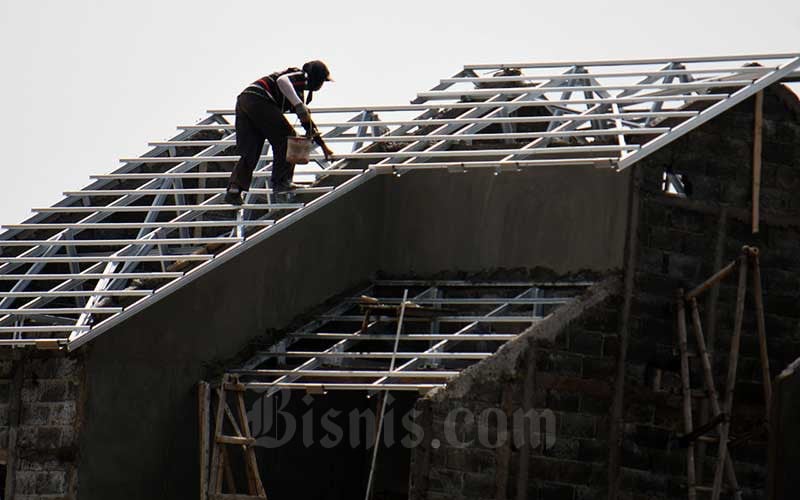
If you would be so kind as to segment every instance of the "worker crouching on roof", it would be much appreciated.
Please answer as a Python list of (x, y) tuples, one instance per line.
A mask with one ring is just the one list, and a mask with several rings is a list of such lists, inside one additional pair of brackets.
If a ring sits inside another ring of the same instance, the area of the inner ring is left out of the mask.
[[(292, 183), (295, 166), (286, 161), (288, 137), (297, 135), (284, 115), (286, 111), (294, 111), (306, 131), (322, 149), (328, 161), (334, 153), (325, 145), (312, 121), (306, 104), (310, 103), (314, 91), (318, 91), (325, 81), (331, 81), (329, 70), (323, 62), (314, 60), (304, 64), (302, 69), (292, 68), (263, 77), (247, 87), (238, 97), (235, 112), (236, 143), (240, 158), (231, 175), (225, 197), (226, 202), (236, 205), (243, 204), (241, 193), (249, 190), (254, 170), (266, 139), (272, 147), (273, 163), (270, 183), (274, 196), (292, 198), (287, 192), (299, 186)], [(310, 91), (304, 103), (305, 90)]]

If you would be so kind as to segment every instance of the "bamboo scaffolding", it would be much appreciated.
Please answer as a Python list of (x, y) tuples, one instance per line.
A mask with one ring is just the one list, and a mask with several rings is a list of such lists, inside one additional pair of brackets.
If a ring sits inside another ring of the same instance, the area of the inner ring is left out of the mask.
[[(733, 408), (747, 287), (748, 267), (752, 266), (753, 273), (752, 280), (763, 384), (765, 407), (765, 421), (770, 422), (771, 396), (771, 384), (759, 261), (759, 251), (756, 247), (744, 246), (739, 257), (715, 273), (700, 285), (685, 294), (683, 289), (677, 290), (677, 326), (679, 349), (681, 357), (681, 373), (683, 396), (684, 428), (686, 433), (680, 440), (687, 448), (687, 464), (688, 496), (690, 500), (696, 500), (698, 492), (710, 492), (712, 500), (718, 500), (723, 490), (723, 479), (726, 478), (735, 498), (741, 500), (741, 492), (736, 477), (730, 452), (730, 427)], [(698, 297), (731, 275), (734, 271), (738, 271), (736, 302), (734, 316), (734, 325), (729, 349), (723, 395), (717, 391), (713, 373), (711, 354), (708, 350), (698, 307)], [(707, 399), (711, 406), (712, 418), (696, 428), (693, 421), (691, 389), (688, 341), (686, 334), (686, 304), (690, 309), (691, 322), (702, 372)], [(714, 478), (711, 486), (701, 486), (696, 483), (700, 469), (695, 456), (694, 441), (705, 442), (716, 442), (718, 446), (714, 471)], [(719, 437), (712, 438), (705, 435), (716, 428)]]

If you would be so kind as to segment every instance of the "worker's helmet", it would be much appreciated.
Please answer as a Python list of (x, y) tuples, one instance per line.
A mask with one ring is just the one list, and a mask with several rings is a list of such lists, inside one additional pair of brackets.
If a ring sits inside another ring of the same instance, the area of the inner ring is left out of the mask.
[(320, 89), (325, 81), (333, 81), (330, 75), (330, 73), (326, 65), (322, 61), (316, 60), (306, 62), (301, 69), (308, 75), (308, 90), (315, 91)]

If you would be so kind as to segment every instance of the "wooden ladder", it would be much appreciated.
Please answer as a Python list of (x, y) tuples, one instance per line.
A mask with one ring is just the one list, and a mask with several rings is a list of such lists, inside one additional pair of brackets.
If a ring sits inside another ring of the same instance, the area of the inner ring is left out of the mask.
[[(211, 448), (210, 469), (208, 463), (208, 444), (207, 439), (209, 435), (208, 423), (210, 412), (209, 384), (201, 382), (200, 387), (201, 477), (201, 500), (266, 500), (267, 498), (260, 476), (254, 448), (255, 440), (251, 434), (248, 423), (244, 398), (244, 387), (234, 375), (225, 374), (220, 385), (215, 391), (217, 395), (217, 401)], [(232, 451), (239, 449), (242, 453), (248, 490), (246, 494), (238, 493), (232, 466)], [(228, 392), (233, 393), (237, 415), (235, 416), (228, 403)], [(226, 426), (233, 430), (234, 435), (226, 434)]]
[[(764, 319), (763, 300), (761, 286), (760, 268), (757, 248), (745, 246), (740, 256), (700, 285), (686, 294), (682, 288), (677, 291), (676, 302), (682, 385), (684, 426), (686, 434), (678, 440), (687, 447), (688, 500), (696, 500), (698, 492), (711, 493), (712, 500), (718, 500), (722, 491), (723, 475), (727, 480), (734, 499), (741, 500), (741, 494), (728, 447), (730, 434), (730, 419), (732, 412), (744, 312), (748, 266), (748, 262), (752, 262), (753, 272), (753, 291), (755, 301), (766, 411), (765, 422), (769, 422), (771, 385)], [(724, 398), (720, 400), (713, 375), (712, 360), (707, 348), (697, 301), (698, 297), (735, 271), (738, 266), (738, 282), (734, 326), (729, 353)], [(696, 345), (696, 353), (702, 368), (704, 387), (703, 397), (710, 403), (712, 415), (709, 420), (696, 428), (693, 424), (693, 399), (690, 376), (690, 359), (686, 323), (686, 307), (690, 310), (692, 328)], [(713, 482), (710, 486), (698, 485), (696, 479), (695, 441), (716, 443), (718, 447)], [(716, 429), (717, 436), (707, 435)]]

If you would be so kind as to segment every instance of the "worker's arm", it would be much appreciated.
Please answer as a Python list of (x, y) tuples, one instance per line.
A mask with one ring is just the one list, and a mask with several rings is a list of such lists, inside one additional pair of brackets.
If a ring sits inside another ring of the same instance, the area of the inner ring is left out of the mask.
[(296, 91), (293, 83), (290, 78), (291, 74), (287, 74), (277, 78), (277, 83), (280, 91), (289, 101), (294, 111), (297, 115), (301, 122), (301, 123), (308, 133), (311, 133), (310, 123), (311, 124), (309, 111), (305, 104), (302, 101)]
[(280, 91), (290, 102), (294, 111), (300, 120), (301, 123), (309, 135), (312, 133), (310, 113), (307, 107), (302, 101), (296, 91), (293, 83), (290, 78), (291, 74), (287, 74), (277, 78), (277, 83)]
[(291, 74), (281, 76), (277, 80), (278, 86), (280, 90), (286, 97), (292, 105), (295, 112), (300, 120), (308, 135), (313, 137), (314, 141), (321, 147), (325, 156), (328, 160), (332, 159), (333, 151), (328, 148), (311, 120), (310, 113), (307, 107), (302, 101), (296, 92), (293, 84), (290, 78)]
[(290, 77), (296, 73), (290, 73), (280, 76), (277, 80), (277, 82), (279, 89), (284, 96), (288, 99), (292, 106), (296, 108), (298, 104), (302, 104), (302, 101), (296, 91)]
[(326, 160), (331, 161), (335, 158), (333, 158), (334, 153), (325, 143), (316, 127), (312, 125), (314, 130), (313, 135), (313, 139), (315, 143), (319, 145), (322, 149), (325, 156)]

